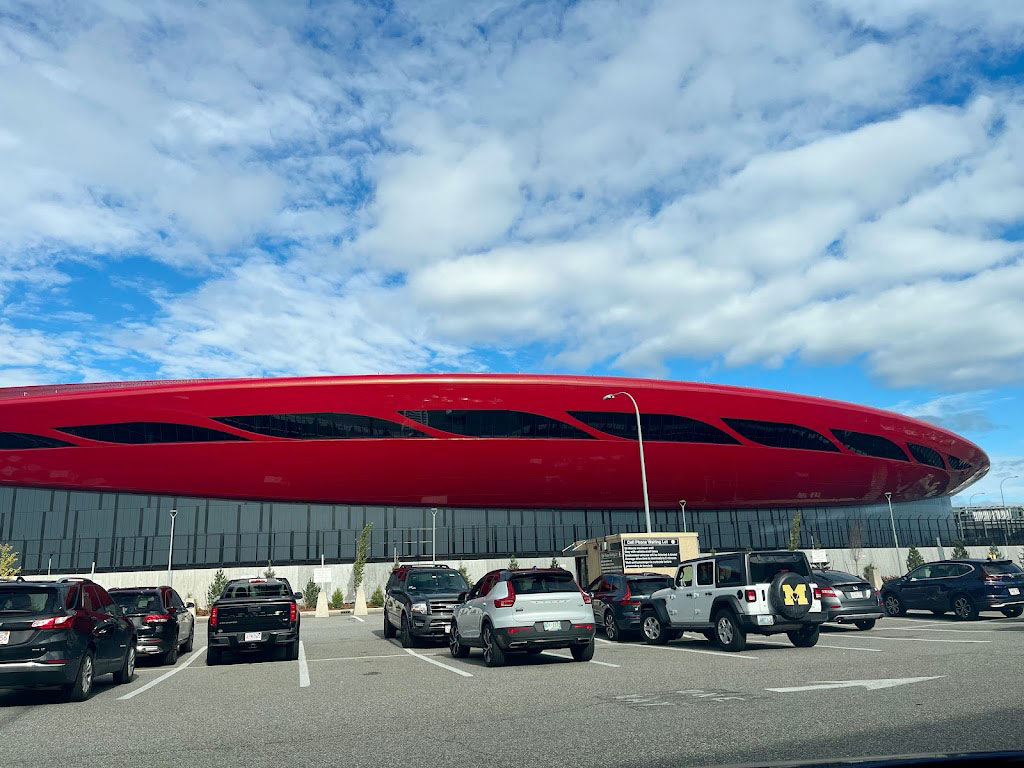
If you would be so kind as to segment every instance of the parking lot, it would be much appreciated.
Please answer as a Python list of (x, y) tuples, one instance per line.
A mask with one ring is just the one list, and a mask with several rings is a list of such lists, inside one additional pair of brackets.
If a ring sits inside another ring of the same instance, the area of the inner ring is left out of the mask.
[(506, 668), (486, 668), (478, 651), (463, 660), (452, 659), (444, 645), (405, 649), (383, 638), (379, 612), (362, 621), (350, 616), (303, 618), (301, 656), (297, 662), (242, 656), (212, 668), (205, 665), (205, 623), (197, 626), (196, 649), (171, 668), (140, 664), (134, 681), (121, 687), (99, 678), (93, 699), (80, 704), (61, 704), (57, 692), (0, 690), (0, 734), (4, 766), (81, 765), (297, 766), (302, 765), (514, 765), (576, 762), (609, 765), (680, 765), (1024, 747), (1020, 725), (1024, 619), (984, 618), (973, 623), (923, 615), (884, 619), (873, 632), (827, 626), (816, 648), (794, 649), (785, 638), (752, 639), (748, 652), (723, 653), (693, 634), (664, 647), (599, 640), (594, 662), (574, 664), (565, 650), (514, 658)]

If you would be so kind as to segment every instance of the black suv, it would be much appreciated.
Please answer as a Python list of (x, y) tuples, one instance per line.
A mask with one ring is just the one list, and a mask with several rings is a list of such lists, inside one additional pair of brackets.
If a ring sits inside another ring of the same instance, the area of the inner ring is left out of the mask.
[(672, 586), (673, 577), (655, 573), (643, 573), (641, 574), (605, 574), (590, 584), (587, 590), (592, 594), (595, 619), (599, 627), (603, 628), (608, 640), (620, 640), (623, 633), (638, 633), (641, 629), (641, 611), (642, 601), (654, 592)]
[(976, 619), (980, 611), (999, 611), (1008, 617), (1020, 616), (1024, 610), (1024, 571), (1010, 560), (958, 559), (937, 561), (920, 566), (902, 577), (888, 582), (883, 586), (881, 597), (889, 616), (901, 616), (909, 609), (924, 609), (938, 615), (951, 611), (961, 620)]
[(123, 611), (103, 588), (87, 579), (62, 579), (57, 581), (28, 581), (0, 582), (0, 687), (60, 687), (69, 700), (82, 701), (91, 696), (95, 676), (113, 672), (115, 684), (130, 682), (134, 674), (136, 658), (136, 632), (132, 622), (123, 615)]
[(158, 656), (162, 664), (175, 664), (179, 653), (192, 652), (194, 642), (195, 620), (188, 609), (192, 604), (186, 605), (171, 587), (165, 587), (114, 588), (110, 590), (110, 595), (123, 609), (136, 628), (137, 636), (137, 654), (142, 655)]
[(402, 565), (394, 569), (387, 583), (384, 610), (384, 638), (391, 638), (398, 634), (403, 647), (412, 647), (418, 638), (447, 639), (450, 631), (453, 608), (460, 594), (469, 591), (469, 585), (461, 573), (444, 565)]

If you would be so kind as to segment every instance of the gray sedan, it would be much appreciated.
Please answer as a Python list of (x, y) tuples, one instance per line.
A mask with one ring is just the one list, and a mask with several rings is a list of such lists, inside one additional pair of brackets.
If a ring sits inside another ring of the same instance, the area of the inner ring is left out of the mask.
[(885, 615), (878, 593), (866, 580), (846, 572), (831, 570), (812, 570), (812, 577), (821, 589), (823, 609), (828, 613), (828, 622), (845, 623), (853, 623), (858, 629), (869, 630), (875, 626), (876, 621)]

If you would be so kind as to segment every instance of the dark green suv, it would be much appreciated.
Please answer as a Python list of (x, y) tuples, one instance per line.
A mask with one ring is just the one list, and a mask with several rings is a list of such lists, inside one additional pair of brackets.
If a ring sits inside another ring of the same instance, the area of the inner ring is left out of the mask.
[(398, 635), (403, 647), (412, 647), (420, 637), (447, 641), (451, 625), (453, 608), (460, 594), (469, 591), (469, 585), (460, 572), (443, 565), (401, 565), (394, 569), (387, 583), (384, 610), (384, 637), (389, 638)]

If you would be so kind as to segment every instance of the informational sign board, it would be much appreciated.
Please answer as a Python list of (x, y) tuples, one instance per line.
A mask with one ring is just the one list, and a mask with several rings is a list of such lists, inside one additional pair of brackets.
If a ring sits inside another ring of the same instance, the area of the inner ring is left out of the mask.
[(622, 566), (627, 569), (670, 568), (678, 566), (680, 559), (679, 538), (648, 538), (644, 539), (622, 539)]
[(601, 573), (621, 574), (623, 571), (622, 551), (617, 547), (616, 548), (602, 551), (600, 557)]
[(326, 584), (331, 582), (331, 567), (315, 567), (313, 574), (313, 581), (318, 584)]

